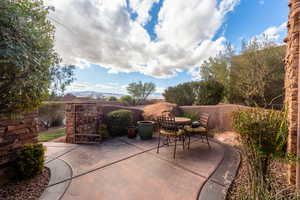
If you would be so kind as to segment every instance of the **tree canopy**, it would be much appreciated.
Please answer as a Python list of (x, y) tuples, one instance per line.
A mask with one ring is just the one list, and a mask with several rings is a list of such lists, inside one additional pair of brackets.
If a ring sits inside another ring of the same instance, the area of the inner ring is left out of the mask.
[(175, 103), (180, 106), (187, 105), (213, 105), (217, 104), (223, 99), (224, 91), (224, 86), (220, 83), (218, 81), (212, 80), (206, 80), (204, 81), (199, 81), (189, 82), (183, 83), (173, 87), (169, 87), (164, 91), (163, 95), (166, 101), (168, 102)]
[(146, 100), (148, 96), (155, 92), (156, 87), (154, 83), (148, 82), (150, 83), (142, 83), (140, 80), (139, 82), (135, 82), (131, 83), (127, 86), (127, 90), (130, 95), (134, 98), (136, 104), (141, 104)]
[(260, 41), (255, 39), (248, 42), (243, 42), (241, 53), (236, 56), (229, 45), (226, 51), (222, 52), (218, 57), (211, 58), (204, 63), (200, 71), (201, 78), (205, 80), (216, 80), (223, 84), (225, 88), (225, 100), (230, 103), (237, 103), (252, 106), (259, 106), (267, 108), (279, 108), (283, 106), (284, 88), (284, 64), (285, 46), (280, 46), (266, 38)]
[(47, 18), (50, 8), (44, 6), (42, 0), (29, 1), (25, 0), (12, 1), (8, 0), (2, 0), (0, 3), (0, 100), (0, 113), (12, 113), (27, 111), (35, 109), (48, 95), (51, 88), (53, 91), (64, 90), (66, 85), (73, 81), (73, 74), (74, 66), (60, 66), (61, 59), (54, 50), (54, 36), (55, 28)]

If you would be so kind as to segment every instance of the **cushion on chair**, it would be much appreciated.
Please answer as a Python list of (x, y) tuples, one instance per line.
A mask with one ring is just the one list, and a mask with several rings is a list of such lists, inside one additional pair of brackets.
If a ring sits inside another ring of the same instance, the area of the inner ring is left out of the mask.
[(207, 132), (207, 129), (203, 127), (199, 126), (200, 127), (193, 128), (190, 126), (188, 125), (184, 127), (185, 130), (192, 133), (203, 133)]
[(160, 133), (164, 135), (174, 136), (178, 135), (177, 136), (182, 135), (186, 132), (185, 131), (181, 129), (179, 129), (179, 130), (175, 132), (176, 131), (170, 131), (162, 129), (161, 128)]

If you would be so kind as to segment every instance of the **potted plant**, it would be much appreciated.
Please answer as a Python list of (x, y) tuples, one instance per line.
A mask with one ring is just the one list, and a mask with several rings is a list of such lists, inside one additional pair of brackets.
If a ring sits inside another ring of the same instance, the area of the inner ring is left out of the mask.
[(154, 130), (154, 122), (152, 121), (140, 121), (136, 122), (138, 123), (138, 131), (139, 135), (142, 140), (152, 139), (153, 134)]
[(136, 137), (137, 133), (136, 128), (135, 126), (129, 126), (127, 130), (129, 131), (127, 131), (128, 135), (128, 138), (132, 138), (131, 139)]

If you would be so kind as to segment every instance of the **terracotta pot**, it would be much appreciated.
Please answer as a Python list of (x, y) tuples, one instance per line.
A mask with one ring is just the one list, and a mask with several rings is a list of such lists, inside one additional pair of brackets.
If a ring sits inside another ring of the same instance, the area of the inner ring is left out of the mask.
[(128, 138), (135, 138), (137, 134), (136, 127), (135, 126), (131, 126), (129, 127), (128, 128)]

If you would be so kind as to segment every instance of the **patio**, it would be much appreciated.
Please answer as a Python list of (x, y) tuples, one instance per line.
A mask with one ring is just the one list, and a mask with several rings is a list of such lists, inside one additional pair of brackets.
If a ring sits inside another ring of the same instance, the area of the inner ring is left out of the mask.
[(156, 153), (157, 143), (157, 138), (155, 137), (151, 140), (128, 139), (126, 136), (109, 140), (97, 145), (80, 145), (48, 142), (43, 144), (47, 147), (47, 159), (46, 164), (51, 170), (51, 179), (48, 187), (40, 199), (70, 199), (74, 200), (85, 199), (168, 199), (176, 200), (189, 199), (208, 199), (208, 194), (210, 199), (221, 199), (225, 197), (227, 190), (235, 175), (238, 166), (240, 162), (239, 154), (230, 147), (219, 143), (215, 140), (211, 140), (211, 149), (197, 137), (192, 137), (190, 150), (183, 151), (180, 145), (178, 149), (175, 161), (173, 158), (173, 147), (162, 147), (159, 154)]

